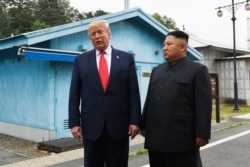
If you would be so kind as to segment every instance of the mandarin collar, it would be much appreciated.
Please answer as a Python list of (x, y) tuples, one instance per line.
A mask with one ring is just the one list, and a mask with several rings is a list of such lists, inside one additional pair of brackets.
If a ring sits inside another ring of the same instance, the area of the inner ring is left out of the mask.
[(180, 59), (176, 62), (172, 64), (168, 63), (168, 66), (174, 70), (179, 68), (180, 67), (187, 61), (187, 57), (184, 57)]

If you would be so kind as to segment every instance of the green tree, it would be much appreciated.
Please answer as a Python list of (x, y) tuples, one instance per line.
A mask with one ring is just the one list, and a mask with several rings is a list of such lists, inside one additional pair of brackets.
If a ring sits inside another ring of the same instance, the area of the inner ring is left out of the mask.
[(14, 35), (44, 28), (50, 27), (81, 20), (86, 17), (76, 9), (70, 6), (69, 0), (0, 0), (1, 7), (0, 10), (1, 24), (0, 22), (1, 28), (1, 32), (0, 38), (6, 37), (12, 34)]
[(5, 1), (5, 8), (10, 18), (10, 28), (12, 32), (13, 35), (17, 35), (17, 34), (30, 31), (30, 28), (33, 23), (34, 19), (33, 21), (34, 12), (33, 10), (34, 6), (34, 2), (32, 1), (26, 0), (28, 1), (22, 0), (8, 0), (10, 1)]
[(110, 13), (104, 11), (100, 9), (94, 12), (92, 12), (90, 11), (85, 13), (84, 11), (83, 13), (84, 19), (87, 19), (96, 17), (108, 14)]
[(35, 19), (40, 21), (41, 22), (45, 23), (49, 27), (55, 26), (71, 22), (72, 21), (70, 17), (70, 11), (69, 1), (67, 0), (38, 0), (38, 1), (35, 8)]
[(36, 20), (32, 25), (31, 29), (33, 30), (37, 30), (47, 28), (48, 26), (44, 23), (38, 20)]
[(171, 18), (168, 17), (164, 15), (165, 16), (161, 16), (157, 13), (155, 13), (151, 16), (155, 19), (160, 23), (169, 29), (175, 30), (179, 30), (179, 29), (176, 25), (175, 21)]
[(70, 7), (69, 10), (69, 16), (71, 20), (71, 22), (79, 21), (85, 19), (85, 18), (84, 14), (80, 13), (79, 10), (75, 9), (72, 7)]
[(3, 38), (10, 36), (11, 36), (10, 25), (10, 18), (4, 7), (2, 3), (0, 3), (0, 21), (1, 19), (0, 24), (1, 29), (0, 32), (0, 39)]
[[(8, 37), (9, 36), (32, 31), (64, 24), (77, 21), (91, 18), (108, 14), (110, 13), (104, 11), (100, 9), (94, 12), (90, 11), (81, 13), (76, 9), (70, 6), (69, 0), (0, 0), (0, 25), (1, 29), (0, 34), (0, 38)], [(166, 16), (161, 16), (157, 13), (151, 15), (163, 25), (170, 29), (179, 30), (175, 23), (173, 19), (169, 18)]]
[(108, 14), (110, 13), (104, 11), (100, 9), (98, 10), (94, 13), (94, 17), (96, 17)]

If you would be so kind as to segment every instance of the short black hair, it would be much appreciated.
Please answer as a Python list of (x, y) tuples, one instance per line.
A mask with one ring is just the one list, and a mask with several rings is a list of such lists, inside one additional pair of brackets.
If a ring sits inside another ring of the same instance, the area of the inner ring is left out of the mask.
[(172, 31), (167, 34), (167, 36), (171, 36), (170, 35), (175, 37), (176, 38), (181, 38), (185, 40), (186, 40), (187, 44), (188, 43), (189, 35), (186, 33), (182, 31), (176, 30), (177, 31)]

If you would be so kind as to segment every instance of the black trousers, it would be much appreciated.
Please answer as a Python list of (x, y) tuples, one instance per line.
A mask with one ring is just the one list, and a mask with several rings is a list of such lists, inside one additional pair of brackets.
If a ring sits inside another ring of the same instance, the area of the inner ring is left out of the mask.
[(128, 167), (128, 158), (129, 142), (129, 138), (127, 138), (123, 140), (117, 141), (112, 139), (109, 135), (106, 129), (104, 129), (102, 135), (95, 141), (88, 140), (83, 138), (84, 154), (84, 167)]
[(148, 153), (149, 157), (150, 167), (202, 167), (202, 165), (199, 148), (198, 148), (194, 150), (193, 151), (177, 153), (165, 153), (150, 151), (150, 149)]

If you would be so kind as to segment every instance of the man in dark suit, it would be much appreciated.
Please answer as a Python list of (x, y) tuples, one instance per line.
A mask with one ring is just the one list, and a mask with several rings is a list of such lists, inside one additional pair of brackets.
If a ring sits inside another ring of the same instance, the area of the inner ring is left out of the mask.
[[(84, 155), (84, 167), (128, 167), (129, 135), (132, 139), (137, 135), (141, 121), (141, 109), (138, 83), (134, 59), (133, 56), (126, 52), (115, 49), (110, 45), (111, 32), (107, 21), (103, 20), (91, 22), (88, 29), (88, 34), (94, 47), (94, 49), (76, 57), (73, 68), (69, 98), (69, 128), (71, 128), (72, 135), (76, 139), (83, 137)], [(102, 79), (106, 73), (98, 75), (101, 70), (101, 59), (105, 59), (106, 70), (108, 74), (107, 78), (105, 79), (106, 85), (102, 85)]]
[(145, 148), (149, 150), (149, 155), (150, 167), (200, 167), (202, 166), (199, 149), (202, 146), (206, 145), (209, 141), (210, 137), (212, 104), (210, 76), (207, 67), (199, 63), (193, 62), (186, 58), (188, 43), (188, 34), (181, 31), (172, 31), (167, 35), (163, 45), (163, 54), (167, 62), (160, 65), (153, 69), (151, 76), (147, 95), (142, 115), (143, 119), (142, 124), (142, 133), (145, 138)]

